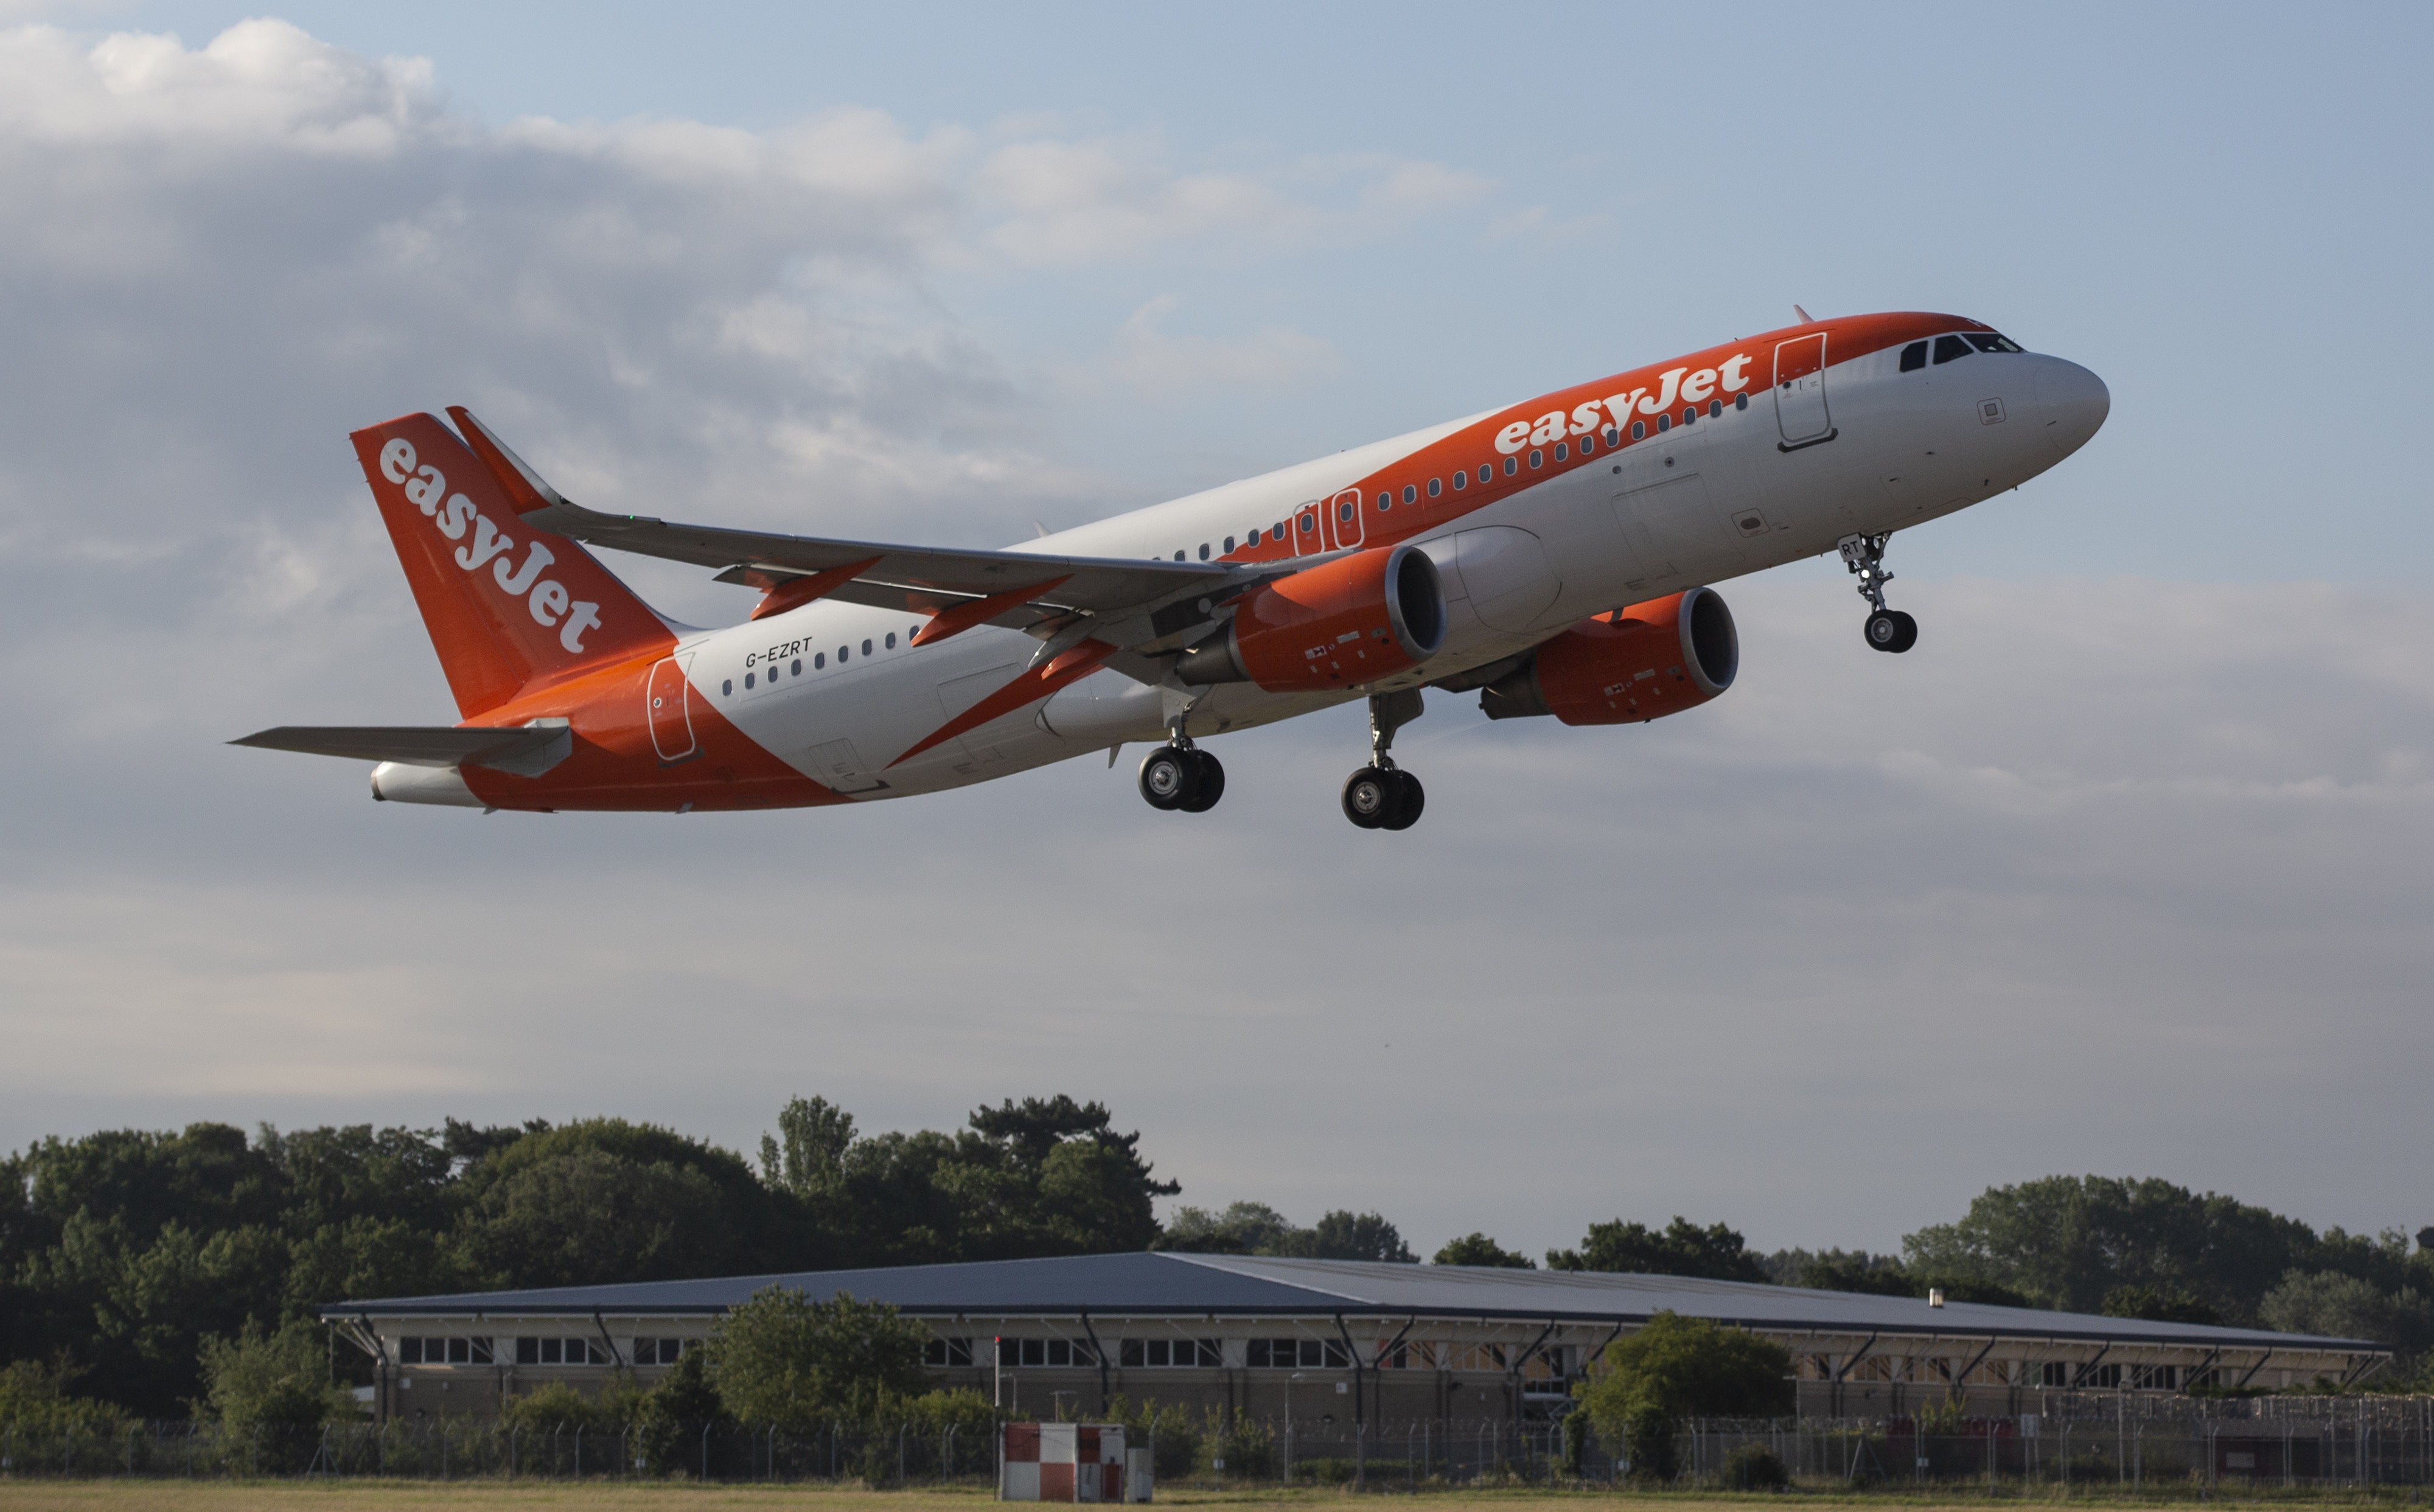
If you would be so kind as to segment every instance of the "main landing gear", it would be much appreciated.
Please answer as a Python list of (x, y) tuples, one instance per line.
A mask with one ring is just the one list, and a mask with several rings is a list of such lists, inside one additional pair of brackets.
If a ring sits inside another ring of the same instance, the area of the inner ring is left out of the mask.
[(1425, 792), (1417, 778), (1397, 766), (1389, 753), (1395, 731), (1425, 713), (1421, 693), (1415, 688), (1369, 699), (1373, 751), (1371, 764), (1348, 777), (1341, 793), (1344, 812), (1352, 824), (1364, 829), (1405, 830), (1416, 822), (1425, 807)]
[(1142, 796), (1155, 809), (1200, 814), (1213, 807), (1223, 795), (1226, 781), (1223, 766), (1213, 755), (1195, 747), (1186, 730), (1191, 701), (1180, 702), (1169, 721), (1170, 744), (1152, 749), (1140, 766), (1139, 784)]
[(1864, 637), (1872, 649), (1891, 653), (1906, 652), (1915, 644), (1918, 632), (1915, 619), (1906, 612), (1886, 609), (1884, 586), (1894, 576), (1882, 567), (1885, 547), (1890, 538), (1890, 532), (1868, 535), (1855, 534), (1842, 538), (1837, 546), (1848, 571), (1859, 577), (1857, 591), (1874, 607), (1863, 627)]

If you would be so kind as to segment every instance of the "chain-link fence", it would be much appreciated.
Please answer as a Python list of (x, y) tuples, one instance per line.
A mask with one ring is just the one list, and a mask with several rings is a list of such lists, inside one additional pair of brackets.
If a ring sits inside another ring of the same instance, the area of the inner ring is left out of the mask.
[[(2434, 1398), (2316, 1397), (2230, 1400), (2113, 1394), (2047, 1394), (2019, 1415), (1963, 1418), (1948, 1407), (1876, 1419), (1693, 1420), (1671, 1437), (1671, 1465), (1635, 1465), (1585, 1422), (1430, 1419), (1362, 1425), (1237, 1418), (1220, 1429), (1135, 1439), (1152, 1450), (1161, 1483), (1212, 1486), (1314, 1483), (1382, 1490), (1500, 1484), (1601, 1484), (1637, 1477), (1706, 1487), (2135, 1488), (2434, 1486)], [(467, 1418), (315, 1426), (157, 1422), (74, 1432), (0, 1425), (0, 1475), (10, 1477), (317, 1477), (602, 1479), (661, 1478), (899, 1486), (993, 1483), (998, 1435), (986, 1427), (943, 1431), (841, 1426), (814, 1431), (727, 1423), (532, 1426)]]

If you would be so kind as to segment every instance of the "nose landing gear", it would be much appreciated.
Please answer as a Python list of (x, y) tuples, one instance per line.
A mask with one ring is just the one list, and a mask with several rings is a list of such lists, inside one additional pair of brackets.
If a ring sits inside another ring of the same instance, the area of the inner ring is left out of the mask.
[(1405, 830), (1416, 822), (1425, 807), (1425, 791), (1416, 777), (1396, 765), (1389, 752), (1396, 730), (1424, 713), (1423, 695), (1415, 688), (1369, 699), (1373, 747), (1371, 764), (1356, 771), (1346, 780), (1341, 796), (1344, 812), (1352, 824), (1364, 829)]
[(1884, 587), (1894, 576), (1882, 567), (1883, 557), (1890, 536), (1890, 532), (1868, 535), (1855, 534), (1842, 538), (1837, 546), (1847, 570), (1859, 577), (1857, 592), (1874, 607), (1863, 627), (1864, 639), (1873, 650), (1893, 653), (1907, 652), (1917, 640), (1917, 625), (1912, 615), (1886, 608)]

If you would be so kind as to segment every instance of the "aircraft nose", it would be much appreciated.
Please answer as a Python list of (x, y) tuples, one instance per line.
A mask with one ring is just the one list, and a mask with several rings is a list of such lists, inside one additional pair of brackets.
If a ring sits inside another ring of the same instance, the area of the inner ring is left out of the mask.
[(2044, 414), (2046, 435), (2058, 452), (2065, 456), (2077, 450), (2095, 435), (2109, 415), (2110, 398), (2106, 385), (2091, 370), (2063, 359), (2049, 358), (2040, 369), (2037, 382), (2038, 395)]

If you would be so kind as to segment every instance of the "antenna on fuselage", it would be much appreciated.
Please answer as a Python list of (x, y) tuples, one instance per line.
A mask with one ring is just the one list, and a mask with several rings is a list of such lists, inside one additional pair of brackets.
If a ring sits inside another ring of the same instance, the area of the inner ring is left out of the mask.
[(1801, 324), (1814, 323), (1813, 318), (1799, 304), (1795, 302), (1793, 309)]

